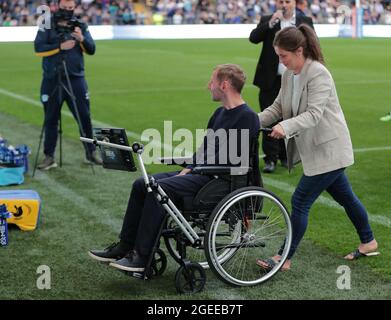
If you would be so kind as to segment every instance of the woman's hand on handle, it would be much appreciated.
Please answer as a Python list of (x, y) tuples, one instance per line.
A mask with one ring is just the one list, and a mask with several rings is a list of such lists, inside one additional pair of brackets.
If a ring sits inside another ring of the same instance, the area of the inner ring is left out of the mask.
[(278, 124), (272, 128), (273, 130), (270, 135), (272, 138), (279, 139), (285, 138), (286, 135), (285, 134), (284, 130), (280, 124)]

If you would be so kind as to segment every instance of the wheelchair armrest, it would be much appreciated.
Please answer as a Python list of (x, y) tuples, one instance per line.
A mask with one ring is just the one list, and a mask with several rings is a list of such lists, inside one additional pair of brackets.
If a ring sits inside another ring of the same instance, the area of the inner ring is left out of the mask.
[(252, 168), (250, 167), (245, 167), (223, 166), (208, 166), (200, 167), (202, 166), (198, 167), (194, 167), (191, 172), (195, 174), (210, 175), (225, 175), (238, 176), (247, 175), (248, 172), (251, 172)]
[(162, 164), (169, 165), (178, 165), (184, 167), (185, 167), (192, 162), (193, 158), (191, 157), (162, 157), (158, 159)]

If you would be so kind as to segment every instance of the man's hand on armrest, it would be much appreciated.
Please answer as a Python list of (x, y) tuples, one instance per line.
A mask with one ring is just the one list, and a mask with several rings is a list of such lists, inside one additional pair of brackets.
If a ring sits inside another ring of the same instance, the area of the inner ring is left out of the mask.
[(186, 168), (182, 170), (178, 175), (180, 176), (181, 175), (185, 175), (191, 172), (192, 170), (193, 169), (188, 169)]
[(171, 165), (178, 165), (184, 167), (185, 167), (190, 163), (192, 163), (192, 157), (160, 157), (159, 160), (162, 164)]

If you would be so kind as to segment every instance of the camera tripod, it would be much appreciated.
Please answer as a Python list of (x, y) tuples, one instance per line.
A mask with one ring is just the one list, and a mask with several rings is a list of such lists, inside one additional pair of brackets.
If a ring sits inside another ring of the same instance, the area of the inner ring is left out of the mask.
[[(58, 130), (59, 136), (59, 164), (62, 168), (62, 126), (61, 105), (64, 101), (63, 96), (64, 91), (70, 98), (71, 103), (75, 113), (77, 123), (82, 137), (86, 137), (80, 118), (78, 107), (76, 103), (76, 98), (73, 91), (65, 59), (61, 50), (60, 52), (60, 60), (58, 64), (57, 75), (57, 82), (49, 97), (47, 105), (44, 110), (44, 121), (40, 133), (38, 149), (36, 155), (34, 167), (32, 177), (34, 177), (37, 168), (38, 160), (43, 138), (44, 133), (46, 125), (46, 108), (50, 108), (50, 103), (54, 103), (52, 99), (58, 99), (60, 107), (59, 114)], [(90, 162), (92, 173), (95, 174), (92, 162), (91, 164)], [(83, 143), (83, 144), (87, 151), (87, 144)], [(65, 77), (66, 83), (64, 83), (63, 78), (63, 74)]]

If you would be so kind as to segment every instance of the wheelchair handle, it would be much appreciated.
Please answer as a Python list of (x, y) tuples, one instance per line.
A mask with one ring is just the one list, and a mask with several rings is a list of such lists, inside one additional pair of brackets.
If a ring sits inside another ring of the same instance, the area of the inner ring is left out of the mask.
[(137, 153), (141, 154), (143, 151), (144, 150), (144, 146), (141, 144), (137, 142), (136, 142), (132, 144), (132, 148), (131, 146), (133, 152), (136, 153)]
[(132, 152), (138, 154), (142, 154), (142, 153), (144, 149), (144, 145), (140, 143), (137, 142), (133, 143), (131, 147), (112, 143), (106, 141), (102, 141), (95, 139), (80, 137), (80, 140), (83, 142), (90, 143), (96, 145), (96, 146), (101, 145), (118, 149)]
[(274, 130), (271, 128), (260, 128), (260, 132), (261, 131), (265, 133), (270, 133)]

